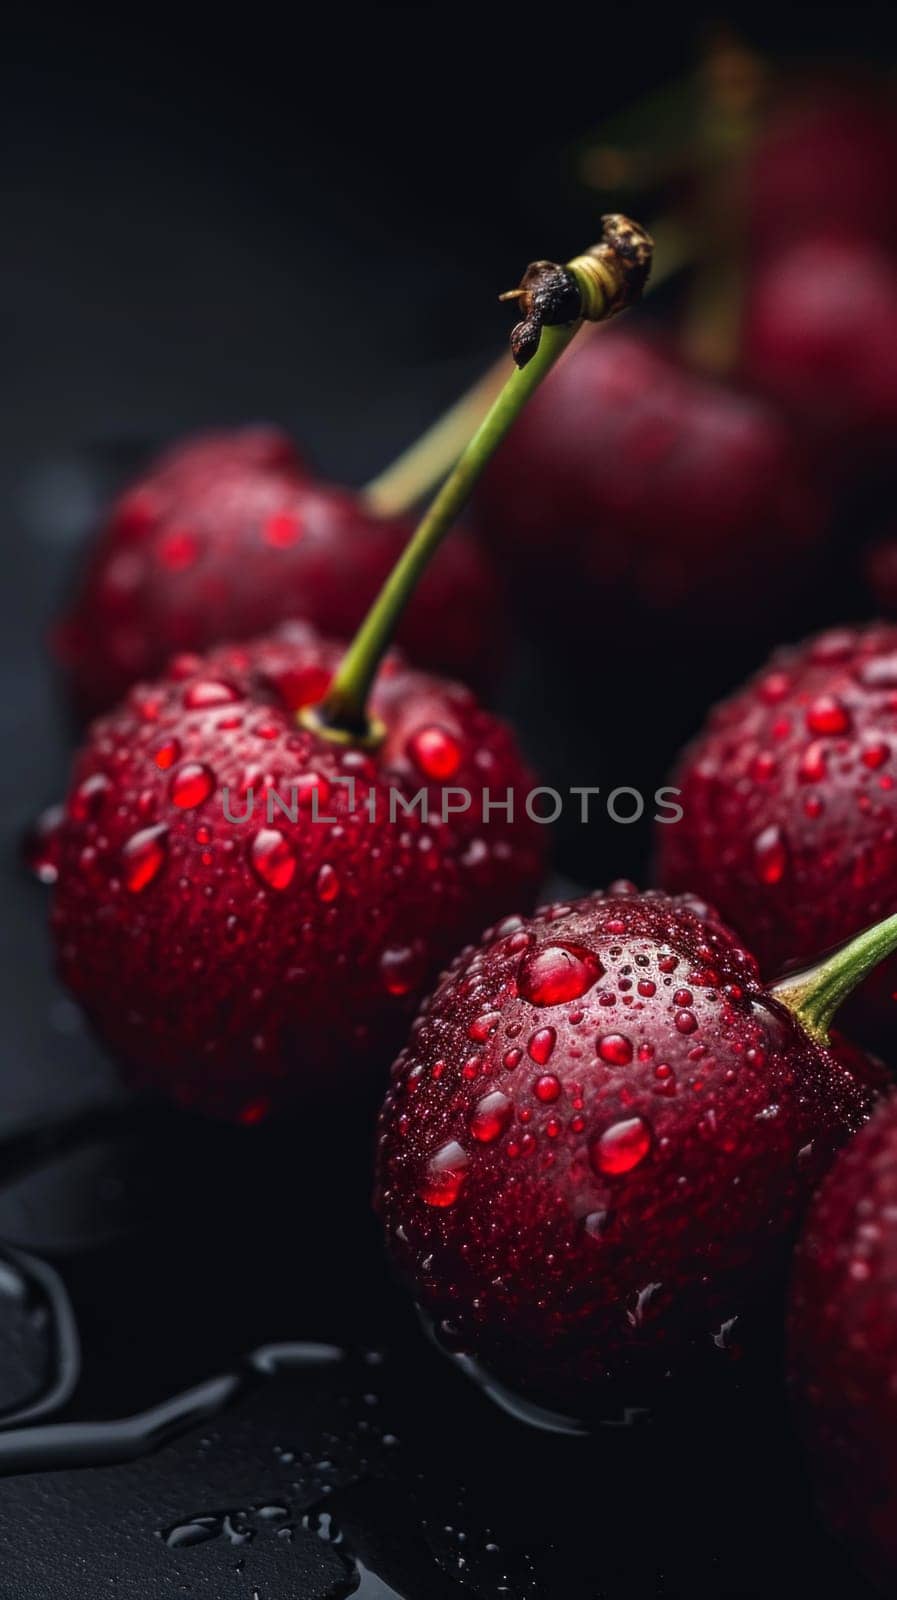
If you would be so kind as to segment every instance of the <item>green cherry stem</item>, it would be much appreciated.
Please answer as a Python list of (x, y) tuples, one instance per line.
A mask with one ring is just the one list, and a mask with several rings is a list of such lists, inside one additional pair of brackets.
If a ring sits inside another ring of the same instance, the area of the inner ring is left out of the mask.
[(501, 298), (518, 300), (524, 316), (511, 333), (511, 345), (516, 365), (416, 529), (345, 654), (322, 704), (302, 710), (299, 720), (333, 742), (379, 744), (383, 732), (367, 718), (368, 694), (400, 617), (430, 559), (462, 509), (486, 465), (526, 403), (573, 338), (584, 320), (603, 321), (639, 297), (651, 267), (652, 241), (641, 228), (617, 214), (603, 218), (601, 242), (564, 267), (548, 262), (531, 263), (518, 289)]
[[(403, 515), (426, 498), (446, 476), (502, 389), (513, 369), (511, 356), (505, 353), (411, 445), (364, 487), (361, 496), (370, 510), (382, 517)], [(654, 249), (649, 288), (654, 291), (689, 264), (694, 255), (693, 245), (682, 227), (670, 219), (653, 229)], [(586, 338), (599, 330), (600, 322), (587, 322), (581, 335)]]
[(786, 977), (770, 987), (770, 994), (795, 1015), (809, 1034), (822, 1045), (829, 1044), (829, 1031), (837, 1010), (870, 972), (897, 949), (897, 915), (892, 915), (860, 933), (832, 954), (809, 969)]

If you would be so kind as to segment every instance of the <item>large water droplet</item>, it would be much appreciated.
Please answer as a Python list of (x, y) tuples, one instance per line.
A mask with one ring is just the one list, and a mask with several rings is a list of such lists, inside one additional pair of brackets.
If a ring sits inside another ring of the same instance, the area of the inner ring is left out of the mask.
[(585, 947), (573, 944), (557, 944), (534, 950), (523, 958), (518, 973), (518, 989), (522, 997), (536, 1005), (545, 1006), (569, 1002), (582, 996), (603, 976), (604, 969), (598, 957)]
[(132, 893), (142, 892), (158, 875), (165, 863), (167, 852), (168, 827), (163, 824), (158, 824), (139, 831), (128, 840), (122, 851), (123, 874), (126, 887)]
[(419, 1191), (421, 1197), (428, 1205), (439, 1208), (447, 1208), (455, 1204), (465, 1181), (468, 1158), (467, 1153), (457, 1141), (452, 1141), (440, 1149), (432, 1158), (427, 1167), (425, 1177)]
[(204, 709), (236, 702), (242, 697), (231, 685), (218, 680), (201, 680), (190, 685), (185, 693), (184, 702), (187, 709)]
[(409, 741), (408, 749), (412, 758), (424, 774), (435, 781), (443, 781), (455, 775), (461, 763), (462, 749), (457, 740), (444, 729), (435, 724), (418, 730)]
[(782, 831), (777, 825), (773, 824), (763, 830), (754, 840), (753, 849), (757, 875), (761, 882), (771, 886), (780, 882), (784, 876), (788, 865), (788, 854), (787, 845)]
[(539, 1030), (531, 1036), (527, 1047), (530, 1058), (538, 1065), (546, 1065), (553, 1052), (557, 1037), (555, 1028), (548, 1027)]
[(172, 779), (169, 792), (172, 803), (180, 809), (193, 809), (203, 804), (213, 791), (215, 783), (214, 773), (202, 763), (188, 763), (179, 769)]
[(589, 1157), (594, 1170), (601, 1175), (620, 1175), (631, 1171), (643, 1161), (651, 1148), (652, 1134), (649, 1124), (640, 1115), (614, 1123), (589, 1144)]
[(295, 857), (289, 844), (283, 833), (276, 829), (268, 828), (258, 831), (253, 838), (249, 850), (249, 859), (253, 870), (264, 885), (277, 891), (284, 891), (293, 879), (296, 867)]
[(598, 1054), (602, 1060), (609, 1064), (616, 1065), (627, 1065), (632, 1061), (633, 1051), (631, 1041), (624, 1035), (617, 1033), (610, 1033), (599, 1038), (596, 1046)]
[(850, 730), (851, 720), (849, 710), (836, 695), (824, 694), (813, 699), (806, 712), (806, 726), (811, 733), (821, 736), (831, 736), (845, 733)]
[(479, 1101), (472, 1114), (469, 1125), (471, 1134), (478, 1142), (486, 1144), (494, 1142), (506, 1129), (511, 1119), (513, 1108), (511, 1100), (499, 1090), (495, 1090)]

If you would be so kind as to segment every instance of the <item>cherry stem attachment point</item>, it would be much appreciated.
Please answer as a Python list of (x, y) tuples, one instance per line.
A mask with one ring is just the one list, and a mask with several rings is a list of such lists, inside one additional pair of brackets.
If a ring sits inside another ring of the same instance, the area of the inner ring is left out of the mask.
[(532, 263), (524, 276), (518, 297), (525, 315), (512, 332), (511, 341), (517, 364), (418, 525), (345, 654), (322, 703), (299, 712), (302, 724), (337, 742), (379, 743), (382, 731), (371, 725), (366, 708), (371, 686), (403, 612), (426, 566), (472, 493), (475, 484), (520, 412), (582, 325), (582, 319), (604, 320), (639, 297), (650, 268), (653, 243), (643, 229), (616, 213), (603, 219), (602, 241), (564, 268), (548, 262)]
[(793, 1013), (812, 1037), (825, 1047), (829, 1042), (829, 1031), (836, 1012), (870, 972), (897, 949), (897, 914), (892, 916), (862, 932), (811, 968), (786, 977), (770, 987), (771, 995)]
[[(445, 412), (413, 443), (362, 490), (362, 497), (369, 510), (384, 517), (403, 515), (426, 498), (446, 476), (513, 370), (513, 358), (506, 352)], [(654, 251), (648, 288), (655, 289), (689, 264), (694, 254), (693, 243), (676, 223), (664, 222), (654, 231)], [(580, 338), (587, 338), (598, 331), (600, 322), (589, 322), (583, 327)], [(516, 298), (521, 291), (511, 291)]]

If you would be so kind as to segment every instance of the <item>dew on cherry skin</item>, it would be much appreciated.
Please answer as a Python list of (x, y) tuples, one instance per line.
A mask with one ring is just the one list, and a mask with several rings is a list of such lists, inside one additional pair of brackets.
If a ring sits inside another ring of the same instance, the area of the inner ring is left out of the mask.
[(539, 1030), (532, 1035), (528, 1043), (527, 1052), (532, 1060), (538, 1065), (543, 1066), (547, 1065), (555, 1046), (557, 1036), (554, 1028), (548, 1027)]
[(59, 874), (59, 859), (60, 829), (63, 819), (63, 807), (56, 805), (45, 809), (26, 831), (22, 843), (22, 852), (25, 865), (38, 882), (47, 885), (56, 884)]
[(177, 739), (172, 738), (159, 747), (154, 754), (154, 761), (156, 766), (163, 771), (169, 770), (179, 758), (181, 753), (181, 745)]
[(323, 863), (317, 874), (315, 886), (317, 897), (321, 902), (327, 904), (331, 903), (338, 897), (340, 890), (340, 880), (334, 868), (328, 863)]
[(848, 732), (851, 726), (851, 718), (849, 710), (836, 695), (822, 694), (812, 701), (807, 709), (805, 719), (808, 730), (813, 734), (821, 736), (832, 736)]
[(496, 1141), (509, 1125), (513, 1112), (513, 1103), (501, 1090), (494, 1090), (479, 1101), (472, 1114), (469, 1123), (470, 1133), (479, 1143), (490, 1144)]
[(538, 949), (525, 956), (521, 962), (517, 979), (519, 993), (526, 1000), (535, 1005), (546, 1006), (565, 1003), (579, 998), (592, 988), (605, 971), (597, 955), (583, 946), (559, 943)]
[(860, 754), (862, 763), (870, 770), (877, 770), (883, 765), (890, 755), (890, 746), (882, 736), (868, 731), (863, 740)]
[(782, 831), (775, 823), (761, 831), (754, 840), (753, 845), (754, 860), (757, 876), (762, 883), (772, 886), (782, 881), (788, 866), (788, 848)]
[(183, 696), (186, 709), (206, 709), (236, 702), (241, 698), (236, 689), (220, 680), (201, 680), (190, 685)]
[(827, 755), (826, 748), (823, 742), (817, 740), (808, 745), (802, 755), (798, 767), (798, 776), (802, 782), (811, 783), (818, 783), (825, 780), (827, 773)]
[(472, 1022), (468, 1029), (468, 1037), (475, 1042), (485, 1042), (496, 1030), (501, 1020), (500, 1013), (496, 1012), (489, 1012), (481, 1015)]
[(457, 1201), (467, 1175), (468, 1154), (457, 1141), (451, 1141), (440, 1149), (431, 1159), (427, 1167), (425, 1176), (419, 1190), (420, 1198), (427, 1204), (436, 1208), (449, 1208)]
[(599, 1175), (622, 1175), (632, 1170), (642, 1162), (649, 1152), (652, 1142), (652, 1132), (647, 1122), (640, 1115), (614, 1123), (589, 1143), (589, 1158), (593, 1168)]
[(631, 1042), (626, 1036), (618, 1033), (611, 1033), (599, 1037), (596, 1044), (597, 1053), (604, 1062), (614, 1065), (628, 1065), (633, 1059), (633, 1050)]
[(545, 1074), (537, 1078), (533, 1086), (533, 1093), (542, 1104), (552, 1104), (559, 1098), (561, 1091), (561, 1083), (555, 1074)]
[(397, 997), (405, 996), (416, 986), (421, 976), (421, 960), (420, 953), (412, 947), (393, 947), (384, 951), (380, 959), (380, 969), (384, 985), (388, 993)]
[(460, 744), (447, 730), (435, 724), (419, 729), (410, 739), (408, 745), (409, 754), (423, 773), (435, 781), (442, 781), (455, 775), (461, 763), (462, 751)]
[(195, 535), (185, 529), (173, 529), (160, 540), (157, 550), (157, 554), (160, 564), (173, 573), (186, 570), (194, 564), (200, 554), (200, 544)]
[(193, 809), (203, 804), (213, 792), (215, 784), (215, 777), (210, 768), (202, 763), (186, 763), (173, 776), (169, 791), (171, 802), (180, 809)]
[(146, 889), (157, 877), (166, 862), (168, 829), (163, 823), (138, 831), (126, 842), (122, 850), (123, 876), (126, 888), (132, 893), (139, 893)]
[(266, 828), (260, 830), (253, 836), (249, 848), (249, 859), (251, 867), (264, 886), (281, 892), (288, 888), (293, 879), (296, 868), (296, 860), (288, 841), (279, 829)]
[(281, 510), (268, 517), (262, 528), (262, 540), (273, 549), (287, 549), (295, 545), (302, 536), (303, 528), (301, 520), (295, 512)]
[(82, 823), (96, 817), (101, 808), (104, 799), (111, 787), (109, 779), (102, 773), (94, 773), (80, 784), (73, 794), (69, 803), (69, 814), (74, 821)]

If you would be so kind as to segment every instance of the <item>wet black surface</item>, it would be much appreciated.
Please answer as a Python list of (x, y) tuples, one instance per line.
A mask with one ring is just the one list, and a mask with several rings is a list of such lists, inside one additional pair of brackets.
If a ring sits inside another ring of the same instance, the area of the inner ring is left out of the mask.
[[(231, 1132), (130, 1101), (49, 974), (45, 892), (18, 865), (20, 830), (61, 788), (72, 732), (45, 663), (42, 637), (91, 514), (148, 442), (197, 425), (264, 415), (289, 424), (331, 472), (361, 482), (478, 369), (506, 326), (492, 299), (531, 254), (581, 246), (587, 206), (566, 181), (562, 149), (591, 123), (586, 66), (574, 67), (568, 95), (509, 152), (507, 100), (485, 94), (499, 54), (471, 70), (485, 108), (460, 130), (450, 117), (426, 147), (430, 184), (407, 153), (408, 123), (430, 113), (427, 75), (409, 71), (410, 110), (384, 106), (359, 61), (326, 114), (305, 105), (295, 76), (271, 64), (247, 103), (238, 62), (147, 51), (123, 79), (101, 50), (73, 69), (60, 40), (55, 54), (32, 42), (4, 68), (4, 219), (0, 290), (6, 350), (0, 472), (4, 580), (0, 597), (0, 1241), (29, 1255), (0, 1254), (0, 1483), (0, 1596), (7, 1600), (206, 1596), (221, 1600), (550, 1597), (862, 1595), (861, 1583), (815, 1524), (776, 1369), (726, 1371), (712, 1393), (678, 1393), (670, 1414), (580, 1440), (551, 1437), (504, 1416), (432, 1347), (387, 1271), (369, 1204), (370, 1138), (346, 1106), (311, 1110), (294, 1126)], [(523, 628), (505, 700), (550, 783), (653, 784), (703, 707), (763, 651), (764, 618), (742, 646), (686, 649), (640, 630), (622, 653), (602, 661), (599, 629), (571, 641), (557, 616)], [(581, 882), (642, 870), (648, 831), (604, 825), (563, 835), (560, 865)], [(633, 61), (603, 97), (672, 72), (689, 48), (676, 18), (649, 63)], [(813, 575), (806, 613), (826, 621), (851, 595)], [(248, 1355), (279, 1340), (304, 1346), (266, 1377)], [(157, 1408), (199, 1386), (207, 1416), (190, 1421), (191, 1405)], [(608, 725), (600, 702), (626, 689), (631, 711)], [(362, 253), (377, 290), (356, 298), (351, 278)], [(5, 1426), (43, 1397), (50, 1408), (13, 1436)], [(475, 138), (497, 154), (470, 175)], [(87, 1428), (137, 1418), (130, 1430)]]

